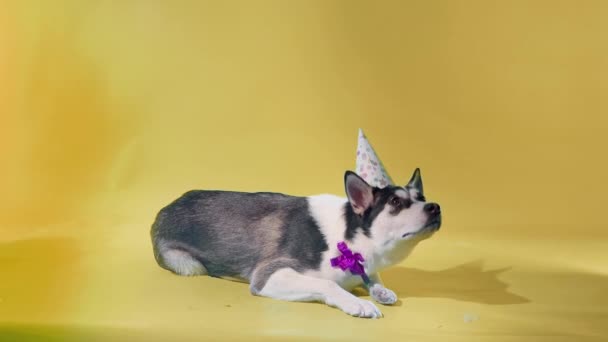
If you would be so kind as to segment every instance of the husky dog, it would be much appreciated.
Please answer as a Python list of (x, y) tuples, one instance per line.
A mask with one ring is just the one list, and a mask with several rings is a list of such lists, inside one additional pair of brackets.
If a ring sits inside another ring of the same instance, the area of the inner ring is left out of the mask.
[(361, 277), (331, 266), (330, 260), (339, 254), (337, 243), (344, 241), (353, 252), (360, 253), (364, 258), (364, 269), (370, 280), (366, 286), (372, 298), (378, 303), (389, 305), (397, 302), (397, 295), (382, 284), (378, 272), (403, 260), (420, 241), (429, 237), (441, 227), (440, 205), (425, 200), (420, 170), (416, 169), (409, 183), (403, 187), (390, 185), (384, 188), (372, 187), (354, 172), (346, 171), (344, 180), (347, 198), (330, 195), (298, 197), (275, 193), (250, 193), (219, 191), (189, 191), (160, 211), (151, 229), (154, 256), (160, 266), (176, 274), (185, 276), (206, 275), (249, 282), (251, 294), (289, 301), (320, 301), (356, 317), (377, 318), (382, 317), (380, 310), (370, 301), (359, 298), (348, 291), (364, 284)]

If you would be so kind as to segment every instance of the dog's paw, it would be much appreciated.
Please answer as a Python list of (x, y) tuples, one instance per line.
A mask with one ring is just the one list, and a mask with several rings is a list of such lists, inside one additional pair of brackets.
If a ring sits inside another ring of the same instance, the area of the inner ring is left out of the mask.
[(370, 294), (373, 299), (380, 304), (389, 305), (396, 303), (398, 299), (395, 293), (391, 290), (386, 288), (379, 284), (374, 284), (370, 289)]
[(380, 318), (383, 316), (381, 312), (375, 304), (370, 301), (358, 298), (354, 296), (350, 297), (350, 296), (327, 304), (337, 307), (346, 313), (352, 316), (364, 318)]

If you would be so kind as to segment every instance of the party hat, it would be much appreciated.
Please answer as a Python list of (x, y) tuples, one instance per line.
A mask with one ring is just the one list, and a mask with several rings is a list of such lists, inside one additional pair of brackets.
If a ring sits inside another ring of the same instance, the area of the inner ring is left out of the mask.
[(356, 173), (369, 184), (375, 187), (383, 188), (389, 185), (394, 184), (367, 138), (361, 129), (359, 129), (358, 145), (357, 149), (356, 168)]

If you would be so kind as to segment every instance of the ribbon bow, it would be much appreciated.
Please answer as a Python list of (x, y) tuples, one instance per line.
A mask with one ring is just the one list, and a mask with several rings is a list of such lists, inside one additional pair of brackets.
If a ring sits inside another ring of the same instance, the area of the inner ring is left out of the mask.
[(363, 263), (365, 261), (363, 257), (360, 253), (353, 253), (347, 246), (345, 242), (340, 242), (336, 245), (338, 249), (342, 254), (330, 260), (332, 267), (338, 267), (344, 271), (348, 270), (354, 275), (359, 275), (362, 277), (365, 284), (369, 284), (370, 281), (364, 270)]

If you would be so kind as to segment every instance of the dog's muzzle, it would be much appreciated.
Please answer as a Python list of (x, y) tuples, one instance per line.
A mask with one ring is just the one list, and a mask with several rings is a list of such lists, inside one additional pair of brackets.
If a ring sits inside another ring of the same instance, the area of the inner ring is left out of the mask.
[(428, 217), (428, 221), (423, 229), (428, 229), (432, 231), (435, 231), (439, 229), (441, 225), (441, 209), (438, 203), (428, 203), (424, 206), (423, 210), (427, 213)]
[(440, 215), (441, 211), (440, 206), (436, 203), (427, 203), (423, 208), (424, 211), (431, 217), (435, 216)]
[(426, 225), (417, 231), (415, 232), (405, 233), (401, 238), (406, 238), (412, 236), (425, 233), (433, 233), (439, 229), (441, 225), (441, 210), (439, 205), (435, 203), (427, 203), (422, 209), (427, 213), (428, 219)]

